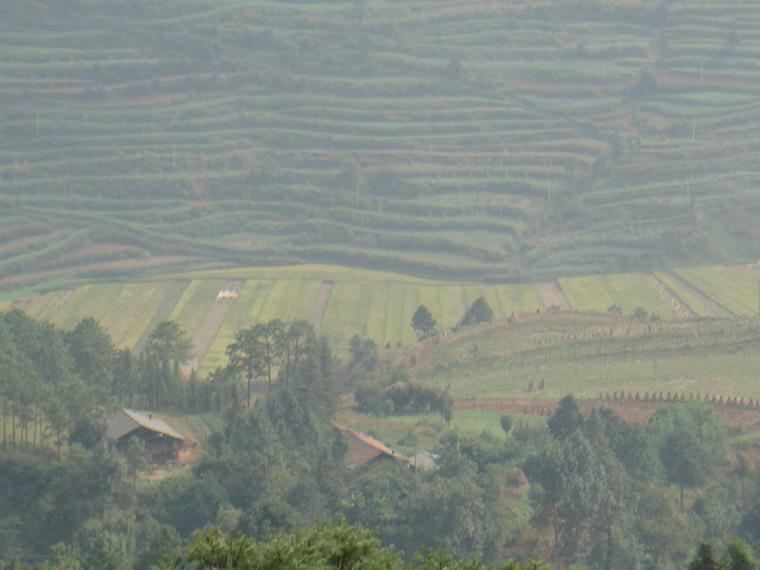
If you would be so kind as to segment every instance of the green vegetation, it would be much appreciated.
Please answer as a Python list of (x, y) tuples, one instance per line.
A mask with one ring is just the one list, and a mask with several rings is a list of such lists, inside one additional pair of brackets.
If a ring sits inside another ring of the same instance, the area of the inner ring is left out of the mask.
[[(325, 266), (308, 266), (210, 271), (170, 276), (168, 280), (131, 283), (96, 283), (39, 294), (22, 290), (8, 298), (5, 308), (21, 308), (33, 317), (45, 319), (69, 329), (83, 316), (92, 316), (102, 322), (119, 347), (141, 348), (150, 330), (163, 319), (173, 320), (186, 330), (194, 344), (190, 368), (196, 368), (203, 376), (227, 362), (225, 348), (233, 342), (235, 332), (251, 323), (263, 323), (274, 319), (309, 321), (332, 341), (338, 354), (344, 355), (350, 340), (355, 334), (374, 340), (378, 347), (414, 344), (418, 340), (410, 322), (420, 303), (429, 309), (440, 332), (456, 328), (480, 298), (492, 312), (492, 322), (498, 323), (516, 316), (542, 311), (551, 313), (559, 309), (557, 294), (566, 296), (570, 310), (605, 313), (615, 305), (625, 317), (640, 313), (637, 320), (670, 320), (708, 316), (732, 316), (728, 309), (740, 315), (751, 316), (759, 292), (755, 266), (686, 268), (674, 273), (656, 273), (656, 277), (633, 274), (560, 279), (556, 294), (546, 294), (546, 284), (482, 285), (429, 281), (398, 274)], [(217, 301), (217, 293), (228, 287), (239, 291), (237, 298)], [(489, 313), (484, 305), (478, 314), (486, 321)]]
[(624, 315), (631, 315), (638, 308), (643, 308), (649, 313), (659, 315), (664, 318), (673, 318), (673, 310), (651, 285), (644, 275), (612, 275), (610, 276), (573, 278), (560, 280), (560, 284), (572, 307), (578, 311), (595, 312), (605, 312), (611, 305), (618, 304), (621, 308)]
[[(0, 451), (0, 527), (14, 531), (0, 534), (0, 567), (66, 570), (79, 567), (142, 568), (162, 562), (165, 568), (181, 568), (201, 562), (210, 567), (264, 568), (313, 561), (327, 568), (364, 560), (367, 567), (430, 568), (541, 568), (525, 560), (540, 557), (559, 567), (679, 569), (712, 558), (720, 569), (754, 568), (752, 549), (734, 536), (760, 545), (759, 502), (756, 485), (757, 424), (746, 420), (758, 410), (705, 403), (648, 404), (644, 414), (632, 416), (623, 404), (618, 415), (601, 402), (564, 397), (548, 419), (523, 403), (547, 401), (566, 387), (541, 382), (521, 400), (510, 388), (480, 400), (472, 395), (467, 373), (444, 388), (454, 362), (476, 368), (498, 357), (511, 377), (522, 367), (569, 375), (568, 359), (586, 373), (600, 364), (621, 367), (632, 354), (649, 359), (655, 350), (662, 368), (677, 356), (702, 354), (701, 366), (712, 359), (755, 367), (756, 321), (744, 320), (654, 323), (607, 315), (532, 315), (482, 329), (467, 329), (414, 354), (417, 362), (407, 370), (407, 352), (381, 350), (372, 340), (355, 336), (349, 345), (351, 360), (338, 367), (329, 347), (309, 323), (272, 321), (241, 328), (229, 348), (230, 365), (202, 379), (195, 375), (180, 383), (179, 368), (189, 357), (189, 339), (174, 321), (161, 321), (148, 333), (140, 355), (117, 349), (98, 322), (84, 318), (68, 333), (13, 311), (0, 316), (0, 408), (3, 412), (3, 447)], [(151, 470), (143, 441), (131, 440), (120, 454), (103, 437), (102, 417), (125, 402), (147, 408), (204, 444), (186, 468), (145, 476)], [(353, 454), (341, 424), (359, 428), (395, 448), (365, 463), (345, 464)], [(425, 466), (403, 456), (420, 452), (434, 464)], [(702, 540), (711, 540), (724, 547), (693, 549)], [(251, 397), (250, 380), (257, 384), (255, 403)], [(667, 375), (652, 378), (667, 387)], [(317, 524), (335, 518), (347, 523)]]
[(443, 1), (421, 7), (384, 2), (202, 2), (131, 3), (116, 9), (106, 1), (32, 2), (12, 0), (3, 4), (0, 100), (0, 289), (44, 283), (74, 285), (82, 278), (114, 279), (201, 268), (322, 261), (462, 280), (548, 280), (560, 275), (581, 275), (742, 261), (760, 257), (754, 231), (758, 205), (754, 159), (758, 40), (754, 31), (759, 8), (752, 2), (599, 3), (591, 0), (534, 4)]
[(494, 326), (474, 335), (454, 336), (448, 341), (433, 345), (413, 370), (413, 379), (442, 388), (451, 385), (450, 391), (455, 400), (474, 399), (482, 401), (508, 399), (539, 402), (573, 392), (578, 398), (595, 399), (603, 392), (650, 393), (696, 393), (759, 398), (760, 392), (754, 379), (760, 363), (760, 357), (755, 348), (760, 339), (756, 320), (706, 320), (691, 322), (642, 322), (623, 316), (561, 314), (525, 316), (508, 326)]
[(697, 288), (737, 316), (754, 316), (760, 314), (760, 272), (756, 272), (743, 268), (719, 267), (707, 267), (695, 269), (679, 269), (677, 273)]

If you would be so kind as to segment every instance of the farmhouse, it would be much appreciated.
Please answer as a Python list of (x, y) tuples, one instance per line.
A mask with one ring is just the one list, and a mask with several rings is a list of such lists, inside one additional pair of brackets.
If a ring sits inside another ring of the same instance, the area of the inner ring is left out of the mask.
[(335, 425), (336, 429), (340, 432), (347, 447), (345, 459), (346, 465), (350, 468), (356, 468), (375, 465), (385, 461), (396, 461), (404, 465), (409, 466), (409, 461), (375, 438), (367, 434), (362, 433), (346, 427)]
[(122, 409), (114, 414), (108, 419), (106, 429), (106, 437), (115, 442), (118, 451), (123, 452), (128, 442), (131, 437), (138, 437), (144, 442), (146, 450), (154, 463), (177, 462), (179, 451), (186, 439), (165, 421), (155, 418), (150, 414), (127, 409)]

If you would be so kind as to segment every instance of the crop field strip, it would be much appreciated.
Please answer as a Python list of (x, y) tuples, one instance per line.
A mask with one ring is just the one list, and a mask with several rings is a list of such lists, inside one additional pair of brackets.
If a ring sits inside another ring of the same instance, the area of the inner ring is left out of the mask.
[(47, 294), (33, 300), (26, 309), (33, 317), (49, 321), (65, 329), (73, 328), (77, 321), (83, 318), (92, 317), (99, 321), (110, 333), (116, 345), (120, 347), (137, 347), (158, 321), (167, 317), (180, 298), (187, 285), (187, 281), (164, 281), (143, 283), (123, 284), (114, 283), (86, 285), (73, 289)]
[[(9, 212), (0, 234), (0, 280), (14, 274), (13, 285), (88, 273), (93, 266), (113, 277), (175, 269), (189, 258), (200, 264), (266, 264), (314, 259), (468, 280), (482, 277), (548, 279), (558, 274), (589, 274), (645, 265), (644, 259), (683, 261), (670, 247), (697, 231), (719, 227), (730, 213), (743, 212), (739, 225), (746, 226), (760, 206), (754, 159), (760, 149), (760, 92), (756, 59), (760, 52), (760, 6), (739, 1), (668, 6), (665, 26), (651, 26), (649, 7), (608, 7), (607, 13), (577, 11), (563, 24), (543, 18), (547, 10), (572, 10), (548, 1), (527, 6), (506, 2), (368, 3), (361, 18), (347, 3), (216, 2), (175, 1), (109, 16), (94, 4), (85, 15), (48, 1), (31, 3), (14, 0), (2, 7), (0, 58), (0, 211)], [(632, 95), (643, 70), (650, 69), (660, 89)], [(448, 71), (450, 61), (461, 61), (461, 72)]]
[(680, 269), (676, 271), (678, 275), (687, 280), (695, 287), (735, 315), (748, 316), (757, 316), (760, 309), (760, 274), (753, 274), (742, 268), (720, 267), (705, 267), (703, 268), (690, 268)]
[(631, 314), (636, 308), (640, 307), (665, 319), (671, 319), (676, 317), (672, 308), (658, 293), (644, 275), (636, 274), (629, 275), (614, 275), (598, 277), (591, 277), (560, 279), (559, 282), (569, 302), (575, 310), (583, 312), (603, 312), (616, 303), (620, 306), (624, 314)]
[[(345, 354), (349, 340), (355, 333), (374, 340), (380, 346), (411, 345), (417, 340), (409, 322), (419, 304), (425, 304), (437, 319), (439, 330), (445, 331), (455, 326), (468, 306), (481, 295), (486, 298), (498, 323), (517, 315), (528, 315), (557, 306), (556, 299), (561, 295), (570, 303), (561, 310), (603, 315), (612, 304), (619, 304), (625, 316), (640, 308), (669, 322), (686, 318), (657, 287), (657, 281), (645, 274), (621, 274), (561, 279), (551, 285), (551, 294), (545, 293), (546, 283), (502, 285), (438, 282), (379, 271), (366, 271), (334, 266), (303, 266), (205, 271), (171, 275), (164, 280), (129, 283), (91, 283), (41, 294), (20, 293), (15, 297), (0, 297), (0, 310), (17, 307), (69, 330), (81, 318), (91, 316), (102, 322), (119, 346), (140, 347), (156, 323), (165, 318), (176, 320), (194, 342), (193, 366), (205, 374), (226, 363), (225, 351), (239, 328), (277, 318), (284, 320), (312, 320), (317, 307), (322, 318), (316, 326), (333, 341), (338, 356)], [(693, 268), (655, 274), (658, 280), (667, 287), (671, 295), (692, 312), (686, 317), (712, 317), (733, 316), (730, 311), (715, 311), (721, 301), (739, 316), (755, 316), (760, 274), (757, 266)], [(236, 300), (217, 301), (218, 290), (231, 286), (240, 290)], [(323, 296), (327, 282), (329, 295)]]

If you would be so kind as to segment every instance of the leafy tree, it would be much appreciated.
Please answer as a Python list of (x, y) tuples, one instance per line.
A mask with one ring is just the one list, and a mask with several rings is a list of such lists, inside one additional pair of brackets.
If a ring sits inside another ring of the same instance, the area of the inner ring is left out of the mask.
[(272, 383), (273, 371), (280, 363), (280, 359), (283, 353), (283, 338), (286, 333), (285, 324), (279, 320), (274, 320), (264, 324), (259, 324), (254, 327), (260, 346), (260, 360), (270, 388)]
[(87, 449), (92, 449), (102, 442), (105, 435), (106, 423), (99, 418), (87, 417), (85, 416), (77, 420), (74, 424), (69, 437), (69, 444), (78, 444)]
[(80, 321), (67, 337), (70, 352), (74, 360), (75, 368), (78, 374), (86, 383), (90, 389), (96, 391), (95, 401), (106, 401), (111, 388), (113, 364), (116, 352), (109, 335), (98, 322), (91, 318), (87, 318)]
[(188, 337), (186, 332), (182, 330), (176, 322), (172, 321), (161, 321), (151, 333), (147, 341), (146, 351), (155, 354), (161, 362), (174, 362), (182, 364), (188, 361), (191, 357), (192, 343)]
[(104, 570), (132, 570), (132, 561), (129, 542), (129, 535), (122, 533), (118, 533), (106, 528), (101, 521), (95, 519), (86, 523), (81, 532), (78, 541), (80, 545), (80, 558), (84, 568), (96, 568)]
[(689, 563), (688, 570), (721, 570), (721, 567), (719, 563), (712, 544), (708, 542), (703, 542), (700, 546), (694, 559)]
[(502, 570), (549, 570), (549, 566), (542, 562), (536, 561), (530, 561), (525, 563), (521, 563), (516, 561), (508, 561)]
[(216, 481), (212, 478), (194, 477), (178, 477), (165, 482), (162, 491), (166, 494), (163, 504), (166, 519), (159, 519), (175, 528), (183, 536), (189, 536), (193, 530), (200, 528), (213, 520), (220, 506), (227, 504), (228, 496), (225, 489)]
[(130, 350), (126, 349), (122, 349), (117, 353), (114, 369), (114, 390), (120, 402), (130, 408), (133, 404), (134, 399), (140, 390), (140, 385), (141, 373), (138, 361)]
[(609, 410), (602, 410), (594, 414), (601, 419), (604, 425), (604, 434), (609, 443), (610, 447), (624, 466), (632, 480), (640, 482), (656, 482), (662, 480), (664, 476), (664, 470), (659, 453), (658, 443), (654, 435), (644, 426), (626, 423), (616, 416)]
[(419, 340), (423, 340), (435, 334), (436, 321), (428, 309), (424, 305), (420, 305), (414, 314), (411, 323), (412, 328), (416, 331)]
[(556, 439), (565, 439), (571, 435), (583, 425), (583, 416), (576, 400), (572, 395), (567, 395), (560, 400), (558, 408), (554, 414), (548, 421), (548, 426), (551, 433)]
[(135, 486), (138, 472), (147, 469), (150, 465), (150, 460), (145, 447), (143, 440), (138, 437), (134, 436), (130, 437), (125, 448), (124, 456), (127, 463), (127, 471), (132, 480), (133, 487)]
[(430, 479), (423, 479), (416, 491), (403, 506), (407, 538), (402, 544), (408, 553), (419, 552), (424, 547), (433, 548), (452, 552), (458, 556), (483, 556), (489, 559), (498, 558), (504, 539), (504, 524), (502, 489), (496, 482), (483, 482), (471, 463), (463, 462), (450, 469), (445, 466)]
[(456, 327), (457, 329), (492, 321), (493, 317), (493, 312), (485, 298), (481, 296), (475, 300), (472, 304), (466, 311), (464, 315)]
[(628, 482), (620, 465), (615, 458), (592, 446), (580, 430), (576, 429), (568, 436), (556, 442), (546, 450), (528, 460), (524, 468), (526, 474), (531, 481), (538, 484), (533, 491), (532, 499), (536, 508), (535, 519), (550, 528), (555, 543), (554, 548), (558, 561), (578, 559), (585, 551), (596, 550), (601, 552), (607, 568), (616, 567), (611, 559), (614, 549), (614, 527), (619, 525), (623, 510)]
[(755, 570), (759, 567), (751, 548), (747, 544), (740, 540), (736, 539), (728, 543), (722, 561), (722, 566), (724, 570)]
[(726, 456), (726, 435), (724, 426), (713, 414), (711, 408), (705, 404), (690, 404), (664, 407), (657, 411), (650, 421), (653, 430), (660, 435), (660, 453), (668, 481), (679, 486), (681, 508), (684, 509), (684, 489), (696, 487), (704, 483), (724, 464)]
[[(263, 364), (261, 360), (261, 356), (263, 349), (259, 337), (259, 329), (255, 326), (234, 332), (234, 337), (235, 341), (227, 347), (226, 353), (229, 359), (229, 369), (244, 373), (247, 381), (247, 407), (251, 406), (251, 394), (252, 382), (254, 378), (263, 373)], [(221, 371), (218, 371), (214, 381), (221, 379)]]
[[(59, 543), (50, 548), (50, 563), (44, 567), (44, 570), (83, 570), (82, 563), (78, 554), (74, 548), (66, 544)], [(0, 569), (2, 565), (0, 562)]]
[(500, 425), (506, 436), (508, 435), (511, 430), (513, 426), (513, 422), (511, 418), (506, 415), (502, 415), (500, 419)]
[(650, 315), (649, 314), (646, 310), (641, 307), (636, 307), (633, 312), (632, 314), (632, 318), (636, 320), (642, 320), (640, 321), (646, 320), (648, 319)]
[(403, 567), (403, 562), (393, 550), (383, 547), (375, 536), (368, 531), (341, 524), (331, 526), (319, 525), (309, 530), (280, 536), (267, 543), (257, 544), (246, 537), (234, 538), (212, 529), (196, 535), (184, 554), (165, 566), (167, 570), (191, 567), (210, 568), (234, 568), (240, 570), (259, 570), (279, 568), (305, 568), (383, 570)]
[(633, 529), (644, 550), (641, 557), (650, 568), (683, 568), (686, 564), (694, 544), (699, 538), (699, 531), (692, 518), (679, 511), (673, 503), (667, 490), (656, 484), (647, 484), (639, 487), (636, 499), (631, 510), (636, 513)]
[(298, 320), (284, 325), (284, 332), (278, 336), (282, 346), (280, 350), (281, 356), (281, 367), (280, 374), (283, 378), (286, 386), (291, 384), (298, 385), (304, 375), (305, 369), (311, 361), (309, 357), (316, 347), (316, 334), (312, 324), (303, 320)]
[(349, 352), (352, 358), (351, 363), (351, 367), (362, 365), (367, 371), (372, 372), (378, 364), (378, 359), (376, 343), (370, 339), (363, 339), (357, 334), (352, 337), (349, 342)]
[(134, 569), (151, 568), (159, 565), (162, 561), (178, 555), (181, 550), (182, 542), (176, 529), (171, 526), (160, 523), (152, 517), (148, 517), (138, 526), (136, 536)]

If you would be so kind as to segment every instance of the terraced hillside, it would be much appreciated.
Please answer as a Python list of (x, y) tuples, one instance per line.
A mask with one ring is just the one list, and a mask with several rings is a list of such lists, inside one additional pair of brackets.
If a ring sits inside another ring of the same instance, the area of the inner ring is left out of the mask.
[(279, 2), (263, 0), (183, 0), (111, 2), (104, 0), (7, 0), (0, 5), (0, 287), (7, 289), (42, 282), (175, 271), (181, 268), (278, 264), (311, 261), (380, 268), (445, 279), (550, 280), (556, 277), (740, 261), (758, 258), (760, 111), (760, 3), (746, 0), (646, 2), (633, 0), (488, 0)]
[(425, 280), (400, 274), (317, 265), (287, 267), (215, 270), (178, 274), (152, 281), (83, 284), (58, 289), (41, 294), (22, 291), (0, 295), (0, 309), (19, 308), (33, 316), (69, 329), (81, 318), (92, 316), (102, 322), (119, 346), (139, 348), (157, 323), (167, 318), (176, 321), (189, 335), (193, 343), (193, 357), (188, 366), (204, 373), (226, 363), (225, 351), (239, 328), (274, 319), (309, 321), (332, 341), (338, 354), (346, 354), (349, 339), (356, 333), (389, 348), (417, 342), (410, 321), (420, 303), (432, 310), (439, 331), (444, 333), (456, 325), (473, 301), (482, 295), (493, 310), (496, 323), (511, 323), (529, 314), (563, 312), (606, 317), (609, 308), (618, 305), (620, 315), (612, 318), (647, 328), (663, 321), (689, 322), (701, 317), (733, 319), (721, 322), (746, 321), (735, 317), (755, 317), (758, 313), (758, 287), (760, 283), (760, 265), (690, 268), (655, 275), (633, 274), (614, 274), (526, 284), (481, 284), (466, 282)]

